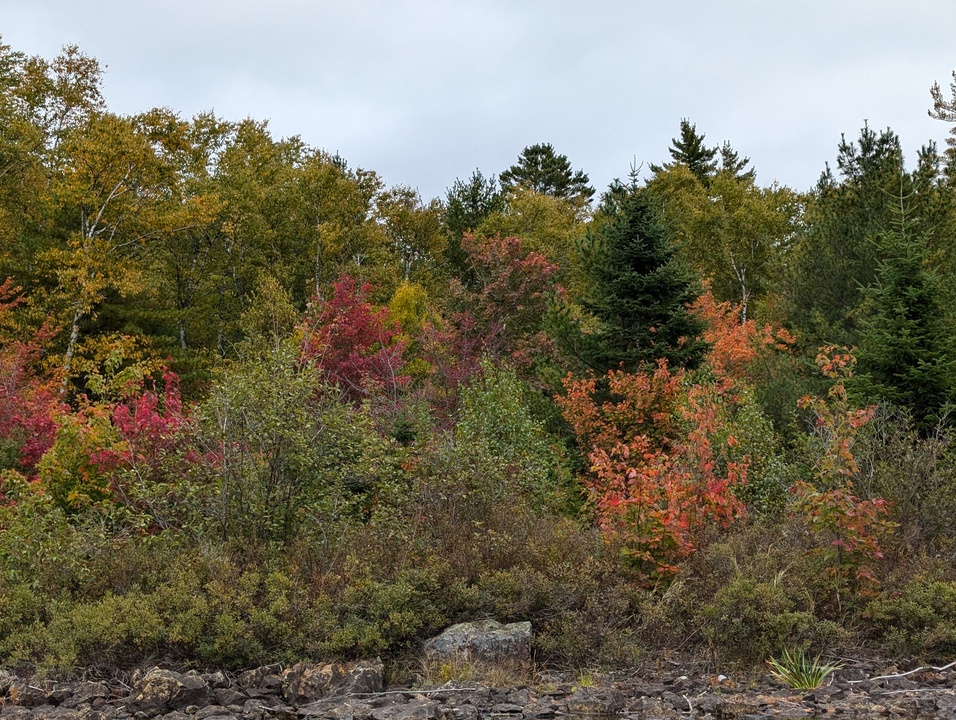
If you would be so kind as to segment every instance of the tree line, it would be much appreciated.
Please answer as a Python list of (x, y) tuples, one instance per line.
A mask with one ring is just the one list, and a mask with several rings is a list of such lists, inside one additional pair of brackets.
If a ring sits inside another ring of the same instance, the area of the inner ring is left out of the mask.
[[(0, 45), (0, 490), (0, 631), (4, 661), (70, 671), (95, 662), (127, 664), (158, 656), (238, 666), (275, 658), (405, 652), (440, 624), (479, 613), (536, 620), (540, 656), (573, 665), (590, 656), (622, 663), (627, 647), (692, 638), (752, 661), (793, 646), (825, 648), (861, 638), (931, 654), (951, 647), (956, 608), (929, 598), (956, 598), (956, 569), (947, 550), (952, 531), (951, 413), (956, 385), (953, 323), (956, 249), (956, 143), (924, 146), (908, 169), (896, 134), (864, 125), (856, 139), (840, 138), (834, 163), (808, 191), (758, 183), (754, 165), (728, 142), (713, 146), (688, 118), (645, 181), (636, 168), (601, 192), (550, 143), (527, 146), (507, 170), (453, 180), (444, 198), (430, 200), (293, 137), (276, 139), (263, 120), (230, 121), (206, 112), (187, 120), (168, 108), (121, 116), (106, 108), (99, 63), (72, 45), (50, 61)], [(931, 115), (952, 123), (956, 104), (934, 85)]]

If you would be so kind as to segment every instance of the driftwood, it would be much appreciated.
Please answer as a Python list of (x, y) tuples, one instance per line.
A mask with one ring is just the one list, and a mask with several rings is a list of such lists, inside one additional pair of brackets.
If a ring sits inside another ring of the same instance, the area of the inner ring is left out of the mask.
[(903, 678), (916, 673), (929, 670), (937, 672), (942, 672), (956, 666), (956, 660), (946, 665), (938, 667), (932, 666), (922, 666), (906, 672), (878, 676), (861, 680), (851, 680), (847, 682), (853, 684), (857, 684), (870, 681), (874, 681), (888, 679), (896, 679)]

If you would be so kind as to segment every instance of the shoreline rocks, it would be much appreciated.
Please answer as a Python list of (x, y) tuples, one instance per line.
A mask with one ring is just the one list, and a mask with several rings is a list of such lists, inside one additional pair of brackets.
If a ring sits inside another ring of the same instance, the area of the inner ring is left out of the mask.
[(489, 687), (476, 683), (450, 682), (435, 688), (382, 687), (382, 663), (377, 660), (361, 663), (298, 664), (289, 669), (269, 665), (232, 678), (224, 673), (181, 673), (157, 667), (136, 676), (129, 687), (117, 681), (79, 682), (31, 681), (0, 671), (0, 720), (301, 720), (548, 720), (564, 718), (618, 718), (634, 720), (693, 718), (720, 720), (749, 720), (838, 716), (842, 718), (956, 718), (956, 676), (952, 673), (927, 673), (896, 677), (853, 680), (837, 678), (832, 685), (801, 693), (766, 682), (750, 683), (745, 691), (731, 686), (731, 681), (675, 673), (654, 678), (588, 679), (576, 685), (570, 677), (551, 676), (535, 686)]

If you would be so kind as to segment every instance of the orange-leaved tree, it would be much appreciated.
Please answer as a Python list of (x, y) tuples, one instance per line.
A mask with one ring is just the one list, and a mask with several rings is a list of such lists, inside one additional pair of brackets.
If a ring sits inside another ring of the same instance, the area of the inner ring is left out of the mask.
[[(696, 301), (693, 312), (708, 324), (703, 337), (711, 347), (700, 370), (672, 369), (662, 359), (655, 367), (633, 372), (613, 369), (603, 377), (565, 378), (565, 396), (558, 401), (591, 465), (584, 481), (601, 527), (621, 542), (625, 555), (647, 583), (674, 576), (678, 563), (696, 549), (708, 528), (727, 526), (747, 512), (738, 494), (748, 480), (752, 443), (738, 433), (757, 434), (740, 419), (746, 409), (749, 418), (757, 411), (748, 393), (752, 365), (763, 353), (784, 350), (791, 340), (783, 330), (758, 326), (751, 320), (741, 323), (739, 310), (729, 303), (716, 303), (708, 292)], [(769, 421), (760, 426), (770, 432)]]
[(710, 525), (725, 526), (744, 513), (744, 505), (733, 495), (733, 488), (746, 481), (748, 459), (721, 463), (714, 445), (722, 414), (720, 389), (713, 383), (691, 383), (685, 370), (670, 370), (663, 360), (653, 372), (628, 373), (614, 370), (606, 376), (607, 390), (603, 392), (594, 378), (565, 380), (566, 395), (560, 400), (564, 414), (584, 448), (588, 449), (591, 473), (584, 479), (600, 525), (610, 536), (620, 539), (626, 558), (647, 583), (670, 577), (677, 571), (677, 563), (694, 550), (703, 531)]

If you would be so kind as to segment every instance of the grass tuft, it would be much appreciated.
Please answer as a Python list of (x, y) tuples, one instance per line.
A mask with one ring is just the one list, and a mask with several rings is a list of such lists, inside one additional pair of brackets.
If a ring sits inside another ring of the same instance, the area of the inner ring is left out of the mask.
[(812, 690), (820, 687), (831, 674), (843, 666), (839, 664), (823, 663), (818, 655), (815, 659), (808, 658), (802, 649), (791, 654), (785, 649), (780, 659), (771, 658), (767, 661), (771, 668), (771, 674), (776, 678), (796, 690)]

